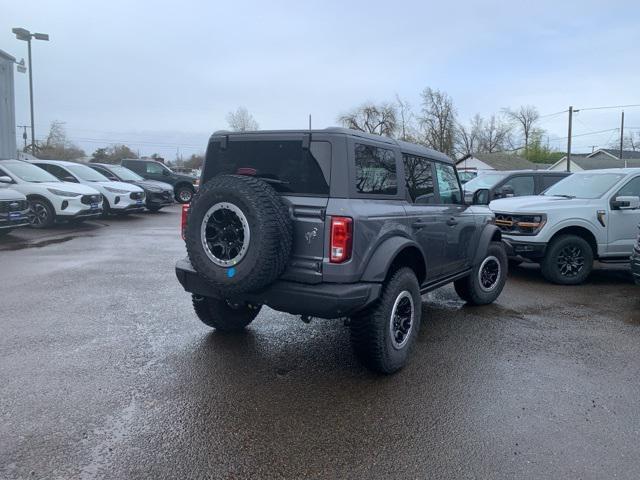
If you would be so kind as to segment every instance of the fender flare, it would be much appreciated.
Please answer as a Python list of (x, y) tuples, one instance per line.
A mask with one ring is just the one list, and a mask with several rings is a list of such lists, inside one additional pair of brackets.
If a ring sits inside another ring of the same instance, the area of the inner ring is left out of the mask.
[(371, 282), (383, 282), (387, 275), (388, 270), (400, 252), (408, 247), (415, 247), (419, 252), (422, 258), (423, 266), (426, 272), (426, 265), (425, 256), (423, 251), (419, 244), (405, 237), (392, 237), (384, 241), (378, 246), (369, 260), (362, 276), (362, 281)]
[(500, 229), (495, 225), (491, 224), (487, 224), (483, 229), (480, 235), (478, 242), (478, 246), (474, 257), (473, 264), (474, 267), (480, 264), (485, 257), (489, 246), (491, 242), (494, 238), (501, 240), (502, 238)]

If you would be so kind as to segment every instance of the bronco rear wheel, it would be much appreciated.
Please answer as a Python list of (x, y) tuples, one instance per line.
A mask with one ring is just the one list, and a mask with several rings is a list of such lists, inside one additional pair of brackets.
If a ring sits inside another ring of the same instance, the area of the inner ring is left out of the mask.
[(222, 332), (232, 332), (241, 331), (254, 320), (261, 310), (261, 305), (254, 305), (246, 303), (200, 296), (196, 295), (192, 295), (192, 300), (195, 312), (203, 323)]
[(283, 272), (288, 262), (292, 248), (293, 228), (287, 207), (272, 187), (257, 178), (233, 175), (216, 176), (205, 184), (196, 195), (189, 210), (185, 239), (190, 261), (195, 269), (212, 283), (223, 296), (232, 296), (264, 288), (276, 280)]

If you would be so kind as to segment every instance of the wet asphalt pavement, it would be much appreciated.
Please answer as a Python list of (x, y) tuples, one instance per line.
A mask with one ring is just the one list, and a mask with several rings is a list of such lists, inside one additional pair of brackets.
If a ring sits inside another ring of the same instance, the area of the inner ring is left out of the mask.
[(179, 208), (155, 214), (93, 222), (78, 228), (59, 227), (44, 232), (24, 229), (0, 241), (0, 479), (329, 478), (640, 478), (640, 291), (623, 267), (597, 268), (586, 286), (560, 287), (545, 283), (533, 265), (514, 270), (498, 303), (482, 308), (465, 307), (449, 286), (425, 297), (422, 329), (409, 366), (395, 376), (381, 377), (364, 370), (351, 353), (347, 330), (340, 321), (314, 321), (308, 326), (292, 316), (264, 309), (245, 334), (224, 336), (199, 323), (173, 272), (174, 261), (185, 254), (178, 232)]

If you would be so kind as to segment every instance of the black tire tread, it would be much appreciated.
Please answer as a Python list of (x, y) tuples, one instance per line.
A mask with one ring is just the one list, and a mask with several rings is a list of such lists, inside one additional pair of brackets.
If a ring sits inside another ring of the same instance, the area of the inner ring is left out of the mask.
[[(556, 237), (547, 248), (544, 258), (540, 264), (543, 277), (550, 282), (561, 285), (576, 285), (584, 282), (592, 271), (594, 258), (594, 253), (590, 244), (583, 238), (576, 235), (567, 234)], [(579, 276), (572, 279), (567, 279), (561, 276), (557, 268), (556, 261), (556, 250), (560, 248), (562, 244), (568, 242), (579, 243), (585, 254), (585, 268)]]
[(229, 307), (224, 300), (218, 299), (211, 297), (199, 297), (192, 294), (192, 303), (195, 311), (199, 319), (206, 325), (222, 332), (236, 332), (242, 330), (253, 321), (260, 312), (261, 306), (253, 308), (244, 305), (236, 309)]
[(481, 291), (477, 282), (477, 276), (479, 265), (474, 267), (471, 274), (454, 282), (454, 288), (459, 297), (466, 302), (472, 305), (486, 305), (493, 302), (500, 294), (505, 284), (508, 273), (508, 258), (503, 244), (498, 241), (494, 241), (489, 244), (487, 252), (487, 257), (490, 251), (500, 260), (502, 272), (502, 285), (493, 292), (489, 293)]

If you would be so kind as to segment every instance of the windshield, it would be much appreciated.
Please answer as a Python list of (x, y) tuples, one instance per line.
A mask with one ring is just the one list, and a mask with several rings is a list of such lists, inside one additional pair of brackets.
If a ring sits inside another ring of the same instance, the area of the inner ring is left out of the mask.
[(87, 166), (78, 164), (76, 165), (65, 165), (66, 170), (67, 169), (80, 179), (84, 181), (93, 182), (107, 182), (110, 180), (98, 172)]
[(115, 165), (107, 168), (114, 174), (121, 179), (127, 181), (140, 181), (144, 179), (134, 172), (122, 166)]
[(562, 196), (574, 198), (589, 199), (594, 199), (600, 197), (625, 176), (624, 174), (614, 173), (576, 173), (560, 181), (545, 191), (542, 195), (549, 196)]
[(503, 179), (507, 177), (510, 173), (484, 173), (479, 175), (475, 178), (471, 180), (464, 185), (464, 189), (468, 191), (474, 191), (478, 189), (492, 188), (494, 186)]
[(14, 162), (10, 162), (2, 163), (2, 165), (14, 175), (24, 181), (37, 183), (48, 182), (59, 182), (59, 180), (48, 172), (37, 166), (21, 161), (16, 161)]

